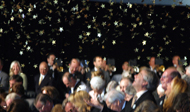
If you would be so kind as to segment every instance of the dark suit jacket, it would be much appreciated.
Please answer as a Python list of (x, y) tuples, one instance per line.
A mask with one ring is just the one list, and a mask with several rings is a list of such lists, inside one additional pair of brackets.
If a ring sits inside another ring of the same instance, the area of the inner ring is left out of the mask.
[(0, 72), (0, 85), (4, 90), (8, 90), (9, 88), (9, 77), (5, 72), (1, 71)]
[(144, 94), (133, 104), (137, 106), (134, 106), (134, 108), (131, 107), (132, 99), (134, 98), (131, 98), (131, 99), (127, 104), (125, 107), (126, 108), (121, 111), (122, 112), (134, 112), (134, 111), (143, 101), (148, 100), (152, 101), (156, 104), (155, 98), (154, 97), (151, 92), (148, 91), (144, 93)]
[(39, 74), (35, 76), (34, 80), (35, 86), (35, 90), (36, 94), (42, 93), (41, 92), (41, 88), (43, 88), (45, 86), (53, 86), (53, 77), (52, 79), (51, 75), (47, 74), (46, 75), (42, 81), (40, 85), (39, 86), (39, 82), (40, 74)]
[(163, 109), (164, 99), (165, 99), (165, 95), (163, 96), (158, 100), (157, 105), (162, 109)]

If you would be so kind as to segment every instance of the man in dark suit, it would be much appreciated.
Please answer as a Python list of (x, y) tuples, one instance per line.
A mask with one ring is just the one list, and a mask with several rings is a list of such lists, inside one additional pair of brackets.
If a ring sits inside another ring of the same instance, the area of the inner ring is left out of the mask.
[(90, 87), (91, 73), (93, 71), (98, 71), (99, 70), (103, 72), (105, 83), (106, 81), (106, 85), (109, 83), (110, 79), (109, 73), (105, 71), (100, 69), (102, 65), (102, 61), (103, 63), (102, 58), (103, 57), (97, 56), (96, 57), (95, 56), (93, 60), (94, 68), (95, 69), (93, 69), (87, 73), (86, 73), (85, 77), (85, 81), (88, 87)]
[(1, 86), (4, 90), (8, 90), (9, 88), (9, 77), (6, 73), (2, 71), (3, 66), (3, 62), (0, 58), (0, 88)]
[(148, 68), (142, 69), (140, 73), (137, 75), (135, 75), (135, 79), (134, 80), (133, 85), (137, 93), (136, 94), (127, 104), (125, 107), (125, 109), (120, 112), (134, 112), (134, 111), (138, 105), (140, 105), (143, 101), (147, 100), (151, 100), (152, 101), (156, 104), (156, 102), (154, 96), (152, 95), (152, 91), (154, 91), (157, 87), (159, 80), (155, 73), (150, 70)]
[(36, 94), (42, 93), (41, 92), (41, 88), (45, 86), (52, 86), (53, 84), (53, 80), (50, 73), (49, 75), (48, 72), (48, 66), (46, 62), (41, 62), (39, 68), (40, 74), (36, 75), (34, 79), (35, 86), (35, 90)]

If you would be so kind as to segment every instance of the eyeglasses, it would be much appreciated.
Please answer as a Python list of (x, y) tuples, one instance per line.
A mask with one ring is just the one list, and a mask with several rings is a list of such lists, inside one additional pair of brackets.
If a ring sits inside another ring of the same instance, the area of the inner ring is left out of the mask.
[(160, 77), (164, 79), (169, 77), (171, 76), (163, 76), (163, 75)]

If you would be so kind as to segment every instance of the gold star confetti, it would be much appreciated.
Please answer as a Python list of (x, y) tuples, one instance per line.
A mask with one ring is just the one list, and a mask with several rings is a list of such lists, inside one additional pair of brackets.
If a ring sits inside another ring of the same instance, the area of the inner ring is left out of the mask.
[(25, 64), (21, 64), (21, 67), (24, 68), (25, 66)]
[(137, 59), (140, 60), (141, 56), (138, 56)]
[(162, 28), (165, 29), (166, 27), (166, 25), (162, 25)]
[(63, 27), (60, 27), (59, 30), (60, 32), (64, 31)]
[(100, 37), (101, 37), (101, 33), (98, 33), (97, 36)]
[(23, 55), (23, 51), (20, 51), (19, 54), (22, 55)]
[(112, 44), (115, 45), (116, 43), (115, 39), (114, 41), (113, 39)]
[(89, 36), (90, 36), (91, 33), (90, 32), (86, 32), (86, 35)]
[(188, 64), (186, 61), (182, 64), (185, 66), (189, 65)]
[(101, 7), (104, 8), (105, 8), (105, 4), (102, 4)]
[(82, 35), (79, 35), (79, 39), (82, 39)]
[(146, 40), (143, 40), (142, 44), (145, 45), (146, 45)]
[(187, 60), (187, 58), (188, 57), (184, 56), (184, 60)]
[(169, 43), (169, 41), (167, 41), (166, 40), (165, 45), (168, 45)]
[(138, 48), (134, 48), (136, 49), (133, 51), (138, 52)]
[(157, 57), (160, 57), (162, 55), (159, 53), (158, 52)]
[(164, 58), (166, 59), (164, 60), (169, 61), (169, 58), (167, 57)]
[(38, 67), (36, 63), (33, 67), (36, 68)]
[(102, 26), (105, 26), (106, 24), (106, 22), (102, 22)]
[(90, 29), (91, 27), (91, 25), (88, 25), (87, 28)]
[(52, 45), (56, 44), (56, 40), (53, 40), (52, 43)]
[(144, 35), (145, 37), (149, 37), (149, 33), (147, 31)]
[(12, 21), (14, 21), (14, 17), (12, 15), (11, 20)]
[(114, 25), (117, 26), (118, 24), (117, 20), (116, 22), (115, 20)]
[(0, 33), (3, 33), (3, 29), (1, 27), (0, 29)]

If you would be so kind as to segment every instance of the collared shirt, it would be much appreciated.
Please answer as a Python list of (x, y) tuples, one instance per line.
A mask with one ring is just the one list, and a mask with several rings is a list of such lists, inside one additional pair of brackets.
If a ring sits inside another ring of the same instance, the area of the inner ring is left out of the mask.
[(143, 90), (141, 91), (136, 93), (137, 98), (136, 101), (146, 92), (149, 90)]
[(78, 78), (77, 80), (74, 87), (71, 87), (71, 93), (74, 93), (74, 88), (79, 81)]
[(94, 69), (95, 71), (99, 71), (98, 70), (95, 66)]
[(42, 81), (44, 79), (46, 75), (44, 75), (40, 74), (39, 82), (42, 76)]
[(122, 111), (125, 107), (126, 103), (126, 101), (125, 101), (122, 107)]

